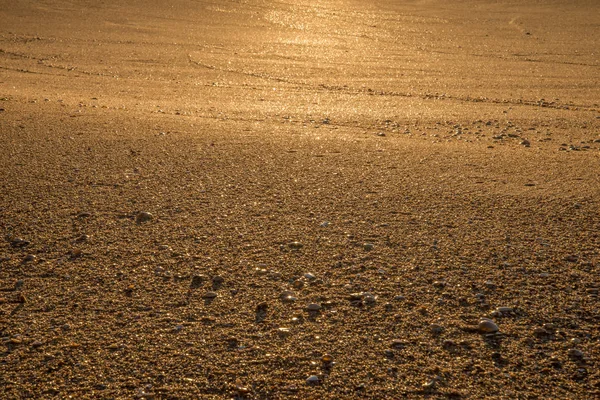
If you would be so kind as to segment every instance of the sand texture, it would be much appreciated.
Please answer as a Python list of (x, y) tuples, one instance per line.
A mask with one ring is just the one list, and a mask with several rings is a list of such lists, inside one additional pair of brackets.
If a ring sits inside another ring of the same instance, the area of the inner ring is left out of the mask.
[(104, 0), (0, 0), (0, 399), (591, 399), (600, 397), (600, 61), (600, 3), (596, 1), (426, 1)]

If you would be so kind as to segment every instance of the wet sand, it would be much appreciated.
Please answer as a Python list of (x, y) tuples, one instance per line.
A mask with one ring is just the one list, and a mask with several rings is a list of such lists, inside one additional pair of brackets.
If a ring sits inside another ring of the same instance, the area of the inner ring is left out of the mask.
[(3, 398), (307, 399), (482, 398), (588, 399), (600, 396), (599, 347), (600, 179), (599, 6), (596, 2), (392, 1), (269, 2), (257, 1), (92, 2), (51, 0), (0, 2), (0, 384)]

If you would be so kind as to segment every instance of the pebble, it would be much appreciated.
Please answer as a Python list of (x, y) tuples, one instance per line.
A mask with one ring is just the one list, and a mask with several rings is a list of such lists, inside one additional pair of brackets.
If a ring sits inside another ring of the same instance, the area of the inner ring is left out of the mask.
[(314, 375), (312, 375), (308, 377), (306, 381), (308, 385), (317, 384), (318, 384), (320, 380), (318, 376)]
[(139, 224), (146, 222), (147, 222), (153, 219), (153, 215), (151, 213), (147, 212), (140, 212), (136, 215), (135, 220), (135, 222)]
[(569, 357), (573, 358), (574, 359), (581, 359), (584, 357), (584, 353), (581, 350), (577, 349), (573, 348), (575, 349), (570, 349), (568, 352)]
[(190, 286), (192, 288), (198, 288), (202, 286), (206, 278), (205, 276), (201, 275), (194, 275), (192, 278)]
[(452, 340), (444, 340), (442, 344), (443, 348), (446, 349), (452, 349), (456, 347), (458, 345)]
[(334, 359), (333, 358), (330, 354), (324, 354), (321, 358), (321, 362), (324, 364), (330, 364), (332, 363)]
[(438, 335), (442, 333), (444, 330), (444, 329), (441, 325), (434, 323), (429, 326), (429, 328), (430, 332), (434, 335)]
[(295, 241), (288, 244), (288, 247), (293, 250), (300, 250), (303, 246), (303, 244), (299, 242)]
[(482, 333), (494, 333), (499, 331), (499, 327), (491, 320), (487, 319), (481, 319), (479, 322), (478, 326), (478, 330)]
[(487, 288), (490, 289), (494, 289), (496, 288), (496, 284), (492, 281), (489, 280), (484, 283)]
[(23, 262), (27, 263), (28, 262), (32, 262), (36, 260), (38, 258), (35, 255), (29, 254), (24, 257)]
[(304, 276), (306, 279), (312, 280), (316, 279), (316, 276), (311, 273), (305, 273)]
[(10, 243), (12, 247), (20, 248), (23, 247), (27, 246), (31, 243), (30, 242), (24, 239), (18, 237), (13, 239), (12, 239)]
[(511, 307), (497, 307), (491, 314), (492, 317), (503, 317), (515, 314), (515, 310)]
[(422, 385), (422, 387), (424, 391), (433, 391), (436, 387), (437, 380), (433, 379)]
[(292, 286), (297, 289), (301, 289), (303, 288), (305, 284), (304, 280), (300, 279), (296, 279), (292, 285)]
[(373, 250), (374, 246), (372, 243), (364, 243), (363, 245), (363, 249), (366, 251), (370, 251)]
[(202, 297), (206, 299), (213, 299), (217, 297), (219, 295), (216, 292), (210, 291), (206, 293), (202, 296)]
[(446, 282), (444, 281), (435, 281), (434, 283), (433, 281), (433, 286), (437, 288), (444, 288), (446, 286)]
[(394, 349), (400, 349), (404, 348), (407, 344), (407, 342), (403, 340), (397, 339), (393, 340), (392, 339), (391, 346)]
[(533, 335), (537, 337), (541, 337), (548, 336), (549, 334), (549, 332), (545, 329), (541, 327), (538, 327), (533, 330)]
[(308, 305), (307, 308), (308, 311), (319, 311), (321, 308), (320, 304), (312, 303)]
[(349, 300), (352, 301), (358, 301), (362, 300), (363, 296), (363, 293), (361, 292), (356, 292), (358, 293), (353, 293), (349, 295)]
[(297, 296), (296, 298), (294, 292), (288, 291), (286, 291), (282, 293), (280, 297), (283, 302), (290, 303), (297, 301)]
[(285, 337), (289, 336), (291, 332), (289, 328), (281, 327), (277, 329), (277, 331), (280, 336)]
[(365, 293), (363, 297), (363, 299), (364, 303), (368, 305), (372, 305), (376, 303), (377, 297), (369, 293)]
[(90, 239), (90, 236), (85, 234), (81, 234), (77, 239), (76, 237), (75, 242), (81, 243), (86, 242)]

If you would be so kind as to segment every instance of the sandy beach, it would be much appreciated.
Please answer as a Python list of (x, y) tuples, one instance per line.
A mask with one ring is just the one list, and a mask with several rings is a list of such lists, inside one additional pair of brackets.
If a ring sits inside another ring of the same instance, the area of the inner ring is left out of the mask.
[(591, 399), (600, 397), (600, 60), (600, 3), (593, 1), (354, 1), (177, 0), (173, 1), (0, 0), (0, 399)]

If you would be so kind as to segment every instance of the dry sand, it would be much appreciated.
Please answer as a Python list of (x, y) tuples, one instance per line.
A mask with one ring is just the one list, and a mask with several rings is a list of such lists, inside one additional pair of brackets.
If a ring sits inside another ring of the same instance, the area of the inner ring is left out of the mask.
[(599, 358), (600, 168), (599, 44), (600, 4), (596, 1), (262, 1), (128, 1), (4, 0), (0, 8), (0, 398), (310, 399), (483, 398), (591, 399), (600, 396)]

